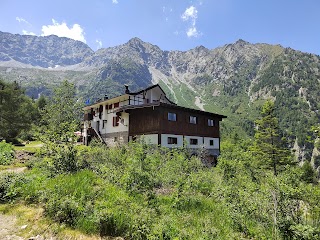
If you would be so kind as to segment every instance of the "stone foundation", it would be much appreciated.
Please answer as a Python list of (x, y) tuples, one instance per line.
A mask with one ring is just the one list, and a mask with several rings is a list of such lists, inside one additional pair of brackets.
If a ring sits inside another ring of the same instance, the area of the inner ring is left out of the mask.
[(106, 143), (106, 145), (111, 147), (120, 145), (129, 143), (128, 142), (128, 140), (129, 134), (128, 136), (128, 131), (123, 131), (125, 132), (117, 132), (113, 133), (101, 134), (101, 136)]

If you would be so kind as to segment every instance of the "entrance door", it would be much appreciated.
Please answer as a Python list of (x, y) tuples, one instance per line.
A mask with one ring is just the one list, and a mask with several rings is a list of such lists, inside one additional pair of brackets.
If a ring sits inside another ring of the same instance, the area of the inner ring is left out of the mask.
[(97, 121), (96, 124), (96, 129), (98, 133), (100, 129), (99, 130), (100, 126), (100, 121)]

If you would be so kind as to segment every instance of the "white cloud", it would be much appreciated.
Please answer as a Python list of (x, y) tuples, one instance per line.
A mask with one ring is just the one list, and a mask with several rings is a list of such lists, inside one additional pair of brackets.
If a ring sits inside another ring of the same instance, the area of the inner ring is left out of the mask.
[(197, 15), (198, 11), (197, 10), (194, 6), (190, 6), (190, 7), (186, 9), (184, 13), (183, 13), (181, 17), (184, 20), (182, 21), (186, 21), (190, 19), (193, 21), (195, 21), (197, 19)]
[(114, 4), (118, 4), (118, 0), (112, 0), (113, 5)]
[(25, 35), (31, 35), (35, 36), (36, 34), (32, 32), (30, 32), (26, 30), (22, 30), (22, 33)]
[(86, 43), (85, 36), (84, 38), (85, 33), (81, 26), (79, 24), (75, 24), (71, 27), (69, 28), (65, 22), (59, 23), (56, 20), (52, 19), (52, 25), (47, 25), (42, 26), (42, 32), (41, 36), (56, 35), (60, 37), (67, 37), (72, 39), (81, 41), (85, 43)]
[(16, 20), (20, 23), (24, 23), (31, 26), (31, 24), (26, 20), (20, 17), (16, 17)]
[(102, 48), (102, 41), (97, 39), (96, 38), (97, 48), (98, 49)]
[(187, 36), (190, 37), (198, 37), (202, 35), (197, 29), (196, 26), (196, 21), (198, 16), (198, 12), (196, 8), (197, 7), (191, 6), (190, 7), (186, 9), (184, 13), (181, 15), (181, 19), (184, 21), (190, 21), (190, 25), (186, 32)]
[(193, 26), (189, 28), (186, 33), (188, 37), (198, 37), (200, 33), (197, 31), (196, 27)]

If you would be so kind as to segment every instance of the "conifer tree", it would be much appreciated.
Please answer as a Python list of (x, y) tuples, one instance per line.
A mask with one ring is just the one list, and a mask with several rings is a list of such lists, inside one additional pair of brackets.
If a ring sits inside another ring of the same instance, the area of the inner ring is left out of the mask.
[(278, 120), (275, 115), (274, 108), (274, 101), (268, 100), (263, 106), (261, 112), (261, 118), (256, 121), (256, 125), (255, 138), (254, 143), (252, 149), (253, 152), (259, 160), (259, 164), (263, 167), (267, 168), (272, 169), (275, 176), (277, 175), (282, 166), (293, 163), (292, 158), (289, 151), (285, 146), (279, 134), (279, 129)]
[(30, 98), (25, 95), (23, 90), (16, 82), (8, 83), (0, 79), (0, 137), (6, 140), (11, 141), (17, 137), (22, 130), (28, 130), (31, 126), (31, 124), (34, 119), (36, 109), (35, 108)]

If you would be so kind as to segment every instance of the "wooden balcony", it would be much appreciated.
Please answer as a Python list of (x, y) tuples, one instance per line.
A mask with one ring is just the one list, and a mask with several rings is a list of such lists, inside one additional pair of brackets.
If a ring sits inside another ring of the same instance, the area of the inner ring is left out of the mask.
[(85, 113), (87, 114), (84, 114), (84, 121), (89, 121), (93, 120), (93, 114), (89, 113)]

